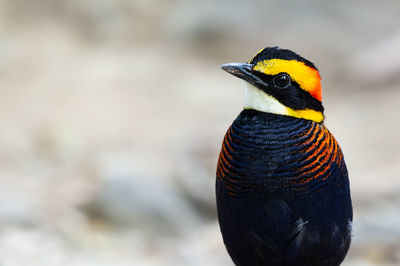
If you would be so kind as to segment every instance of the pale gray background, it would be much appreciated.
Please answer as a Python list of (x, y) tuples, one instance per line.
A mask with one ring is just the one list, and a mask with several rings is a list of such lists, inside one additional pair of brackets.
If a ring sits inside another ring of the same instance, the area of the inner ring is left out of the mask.
[(63, 1), (41, 0), (0, 0), (0, 266), (79, 266), (132, 265), (215, 266), (232, 265), (223, 246), (216, 219), (214, 189), (214, 175), (220, 144), (227, 128), (242, 108), (242, 90), (240, 81), (219, 69), (219, 65), (234, 61), (245, 62), (263, 47), (276, 45), (294, 50), (316, 64), (321, 72), (327, 125), (341, 144), (349, 169), (355, 210), (354, 241), (344, 266), (400, 265), (400, 142), (399, 111), (400, 91), (400, 1), (300, 1), (231, 1), (79, 0)]

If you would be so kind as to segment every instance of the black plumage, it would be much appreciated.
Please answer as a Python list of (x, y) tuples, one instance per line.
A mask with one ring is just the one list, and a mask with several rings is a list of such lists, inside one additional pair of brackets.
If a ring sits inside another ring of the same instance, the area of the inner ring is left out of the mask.
[(352, 210), (347, 170), (341, 150), (335, 139), (323, 124), (308, 120), (282, 115), (261, 112), (254, 110), (243, 110), (229, 129), (224, 139), (217, 167), (216, 191), (218, 215), (222, 234), (228, 252), (237, 266), (337, 266), (342, 262), (349, 248), (351, 237)]

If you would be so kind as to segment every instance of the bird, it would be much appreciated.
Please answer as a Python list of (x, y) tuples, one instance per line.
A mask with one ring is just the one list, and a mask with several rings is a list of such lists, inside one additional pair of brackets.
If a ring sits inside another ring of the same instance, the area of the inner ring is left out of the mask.
[(224, 244), (235, 265), (240, 266), (339, 266), (343, 261), (351, 244), (353, 212), (348, 173), (343, 154), (339, 144), (323, 122), (325, 118), (321, 90), (321, 78), (317, 67), (311, 62), (290, 50), (277, 47), (266, 47), (258, 52), (252, 59), (245, 63), (232, 63), (221, 65), (222, 69), (244, 81), (244, 107), (227, 131), (223, 140), (217, 165), (215, 189), (218, 219)]

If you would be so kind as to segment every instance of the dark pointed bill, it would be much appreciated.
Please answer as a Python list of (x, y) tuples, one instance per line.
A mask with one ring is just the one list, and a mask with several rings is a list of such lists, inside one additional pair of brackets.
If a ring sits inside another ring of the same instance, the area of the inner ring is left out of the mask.
[(267, 84), (254, 74), (253, 69), (252, 71), (253, 66), (252, 64), (244, 63), (229, 63), (221, 66), (222, 69), (229, 73), (246, 81), (256, 86), (267, 86)]
[(244, 78), (243, 77), (251, 72), (253, 65), (245, 63), (227, 63), (229, 64), (224, 64), (220, 67), (227, 72), (240, 78)]

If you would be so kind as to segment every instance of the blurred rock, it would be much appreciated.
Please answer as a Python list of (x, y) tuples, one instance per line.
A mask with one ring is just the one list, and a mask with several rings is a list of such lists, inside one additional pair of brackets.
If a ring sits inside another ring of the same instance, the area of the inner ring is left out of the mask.
[[(213, 164), (210, 168), (201, 157), (192, 153), (188, 154), (184, 154), (178, 158), (175, 162), (175, 164), (180, 166), (176, 168), (175, 181), (181, 192), (184, 196), (186, 201), (190, 202), (199, 214), (201, 214), (203, 219), (208, 220), (216, 218), (215, 201), (215, 193), (214, 189), (215, 179), (214, 180), (215, 172), (210, 170), (214, 168)], [(211, 158), (215, 159), (215, 156), (206, 155)]]
[(40, 208), (41, 208), (39, 199), (33, 195), (23, 190), (25, 189), (17, 188), (18, 184), (11, 184), (8, 181), (7, 183), (3, 181), (0, 190), (0, 200), (1, 204), (0, 213), (0, 227), (3, 226), (15, 225), (28, 226), (38, 225), (41, 219), (40, 214)]
[(138, 229), (146, 230), (155, 236), (161, 233), (182, 233), (187, 232), (198, 226), (200, 221), (198, 215), (184, 199), (176, 186), (171, 181), (167, 172), (162, 172), (162, 169), (168, 169), (170, 164), (168, 156), (160, 157), (151, 154), (144, 150), (139, 151), (132, 148), (132, 150), (124, 150), (109, 152), (103, 155), (99, 154), (95, 162), (100, 180), (100, 188), (97, 195), (86, 207), (87, 211), (93, 215), (126, 226), (131, 226)]
[[(371, 243), (375, 241), (379, 241), (395, 245), (400, 244), (399, 240), (400, 238), (400, 217), (398, 214), (400, 210), (400, 198), (399, 193), (396, 193), (396, 198), (391, 197), (385, 199), (382, 197), (369, 199), (368, 203), (358, 205), (359, 207), (356, 213), (357, 214), (354, 227), (354, 234), (355, 236), (353, 241), (360, 245), (367, 243)], [(363, 205), (367, 204), (367, 206)]]

